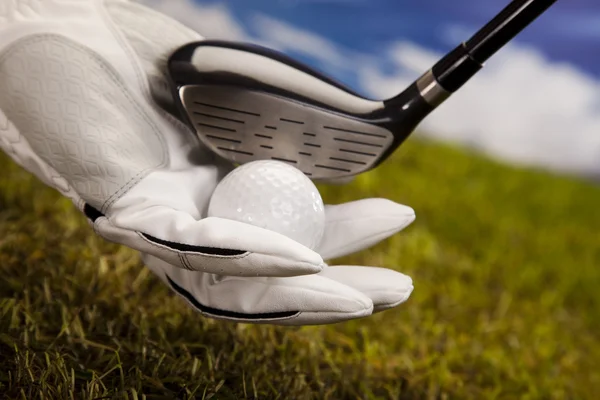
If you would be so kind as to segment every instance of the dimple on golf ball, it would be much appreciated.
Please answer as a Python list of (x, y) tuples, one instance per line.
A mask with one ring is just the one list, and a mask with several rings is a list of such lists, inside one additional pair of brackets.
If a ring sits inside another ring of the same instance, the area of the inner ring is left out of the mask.
[(320, 244), (325, 228), (325, 216), (323, 200), (317, 188), (307, 176), (296, 168), (283, 162), (270, 160), (260, 160), (241, 165), (228, 174), (219, 184), (212, 195), (208, 210), (208, 217), (218, 217), (242, 222), (280, 233), (296, 241), (313, 250)]

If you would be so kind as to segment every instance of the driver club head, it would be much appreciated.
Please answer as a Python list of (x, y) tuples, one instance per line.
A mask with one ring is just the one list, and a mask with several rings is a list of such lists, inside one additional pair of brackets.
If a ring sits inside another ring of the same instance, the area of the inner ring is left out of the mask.
[(176, 50), (169, 59), (168, 70), (171, 87), (181, 118), (193, 130), (204, 145), (223, 158), (234, 164), (243, 164), (251, 161), (269, 159), (290, 163), (314, 180), (337, 180), (352, 177), (374, 168), (390, 156), (426, 117), (479, 71), (488, 59), (551, 6), (557, 0), (514, 0), (473, 36), (447, 54), (400, 94), (387, 100), (374, 100), (365, 98), (320, 72), (281, 53), (256, 45), (229, 41), (207, 40), (191, 43)]

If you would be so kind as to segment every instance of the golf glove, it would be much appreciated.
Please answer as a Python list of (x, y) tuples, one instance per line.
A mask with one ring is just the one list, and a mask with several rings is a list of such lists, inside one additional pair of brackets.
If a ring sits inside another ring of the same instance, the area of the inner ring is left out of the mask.
[(247, 322), (297, 325), (330, 323), (366, 316), (406, 301), (412, 290), (412, 279), (389, 269), (356, 266), (330, 267), (323, 261), (362, 250), (400, 231), (415, 219), (413, 209), (380, 198), (326, 207), (326, 232), (316, 252), (278, 233), (230, 220), (206, 217), (208, 202), (217, 183), (233, 168), (213, 156), (181, 122), (171, 114), (172, 100), (164, 74), (169, 53), (187, 42), (202, 40), (201, 36), (169, 18), (139, 4), (124, 0), (2, 0), (0, 7), (0, 146), (13, 160), (67, 197), (85, 214), (96, 233), (106, 239), (140, 251), (146, 265), (173, 290), (207, 317)]

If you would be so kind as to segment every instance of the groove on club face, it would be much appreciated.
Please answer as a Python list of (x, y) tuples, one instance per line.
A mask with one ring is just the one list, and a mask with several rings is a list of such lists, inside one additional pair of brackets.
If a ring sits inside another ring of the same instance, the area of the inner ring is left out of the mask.
[(231, 162), (241, 164), (258, 159), (272, 159), (292, 164), (316, 181), (356, 175), (373, 167), (394, 141), (393, 133), (383, 127), (364, 121), (265, 93), (229, 86), (196, 84), (183, 86), (178, 90), (181, 102), (199, 138), (210, 149)]

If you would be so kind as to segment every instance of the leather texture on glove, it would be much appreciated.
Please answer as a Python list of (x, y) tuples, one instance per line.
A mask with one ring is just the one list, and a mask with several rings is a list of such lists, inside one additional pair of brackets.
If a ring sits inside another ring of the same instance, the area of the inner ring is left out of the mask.
[(174, 108), (165, 76), (168, 54), (185, 43), (202, 40), (201, 36), (162, 14), (128, 0), (3, 0), (0, 6), (0, 147), (17, 163), (72, 200), (88, 218), (97, 235), (141, 251), (145, 262), (164, 282), (206, 316), (240, 321), (285, 324), (321, 324), (361, 317), (403, 303), (412, 292), (412, 281), (406, 276), (390, 270), (365, 267), (328, 267), (324, 260), (360, 251), (400, 231), (414, 220), (413, 209), (382, 199), (370, 199), (337, 206), (327, 206), (327, 230), (320, 248), (315, 252), (280, 234), (242, 223), (218, 218), (206, 218), (207, 204), (216, 185), (232, 168), (203, 147), (189, 129), (171, 114)]

